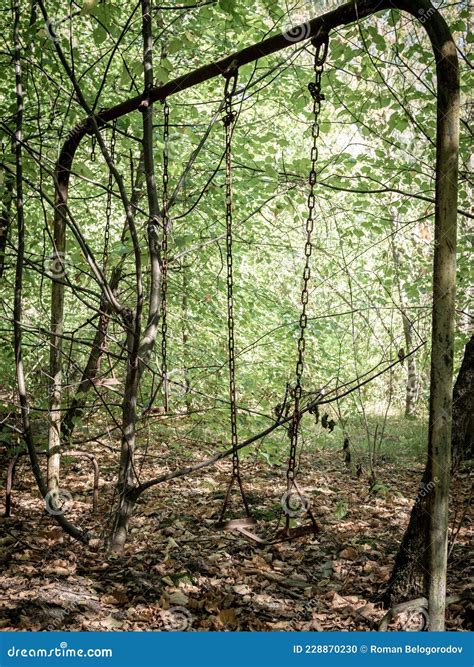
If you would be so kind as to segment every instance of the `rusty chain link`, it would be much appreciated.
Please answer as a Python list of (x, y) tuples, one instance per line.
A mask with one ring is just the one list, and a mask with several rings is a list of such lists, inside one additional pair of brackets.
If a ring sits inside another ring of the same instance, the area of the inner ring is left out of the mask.
[(168, 193), (169, 171), (169, 117), (170, 111), (166, 98), (163, 102), (163, 115), (164, 119), (163, 134), (164, 145), (163, 150), (162, 202), (162, 213), (163, 227), (161, 249), (161, 327), (162, 339), (161, 343), (162, 349), (162, 380), (164, 404), (164, 410), (168, 413), (169, 405), (169, 389), (167, 365), (167, 302), (168, 280), (168, 239), (170, 222), (169, 213), (169, 197)]
[[(308, 320), (307, 313), (307, 308), (309, 297), (308, 287), (311, 274), (310, 260), (312, 252), (312, 236), (314, 224), (315, 194), (314, 190), (317, 180), (318, 140), (320, 129), (319, 117), (324, 96), (321, 91), (321, 84), (323, 68), (328, 52), (328, 36), (324, 35), (321, 40), (313, 41), (316, 50), (314, 57), (314, 67), (315, 81), (309, 83), (308, 87), (313, 99), (313, 124), (312, 129), (311, 166), (309, 177), (308, 213), (306, 223), (305, 263), (302, 280), (301, 305), (302, 307), (299, 322), (298, 356), (296, 367), (296, 382), (294, 392), (294, 405), (293, 416), (289, 430), (289, 436), (291, 441), (287, 473), (287, 490), (289, 494), (295, 487), (299, 495), (301, 495), (296, 483), (296, 479), (298, 432), (301, 419), (300, 404), (302, 393), (302, 379), (304, 367), (304, 355), (306, 343), (305, 334)], [(286, 519), (288, 530), (289, 522), (288, 515)]]
[(225, 192), (226, 214), (226, 253), (227, 275), (227, 315), (229, 383), (232, 457), (232, 474), (221, 515), (222, 521), (229, 499), (231, 489), (235, 480), (239, 486), (247, 516), (250, 516), (248, 504), (243, 488), (240, 473), (240, 465), (238, 449), (237, 414), (236, 386), (235, 381), (235, 342), (234, 319), (233, 282), (233, 254), (232, 250), (233, 236), (232, 161), (232, 142), (233, 128), (236, 115), (233, 109), (233, 97), (237, 88), (238, 69), (230, 69), (226, 74), (224, 97), (225, 103), (225, 114), (223, 118), (223, 122), (225, 129)]

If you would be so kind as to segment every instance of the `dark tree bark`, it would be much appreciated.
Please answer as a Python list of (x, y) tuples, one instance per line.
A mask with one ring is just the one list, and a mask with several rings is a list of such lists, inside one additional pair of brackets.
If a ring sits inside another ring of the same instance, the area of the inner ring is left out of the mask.
[(430, 472), (427, 466), (422, 477), (416, 500), (412, 509), (408, 526), (404, 534), (396, 556), (394, 566), (386, 588), (381, 596), (381, 600), (387, 609), (402, 601), (423, 597), (427, 590), (427, 567), (428, 555), (427, 551), (429, 527), (429, 499), (430, 491), (428, 487), (430, 480)]
[(453, 391), (453, 421), (452, 444), (453, 467), (456, 468), (461, 461), (470, 458), (474, 458), (474, 335), (472, 335), (465, 348), (464, 355), (460, 370)]
[[(429, 505), (431, 492), (433, 487), (430, 481), (430, 472), (427, 466), (424, 472), (409, 522), (398, 551), (390, 579), (381, 599), (387, 608), (405, 600), (413, 599), (426, 595), (428, 566), (427, 561), (428, 553), (427, 549), (430, 511)], [(474, 334), (466, 345), (462, 364), (453, 391), (452, 456), (454, 469), (462, 459), (473, 456), (474, 436)]]

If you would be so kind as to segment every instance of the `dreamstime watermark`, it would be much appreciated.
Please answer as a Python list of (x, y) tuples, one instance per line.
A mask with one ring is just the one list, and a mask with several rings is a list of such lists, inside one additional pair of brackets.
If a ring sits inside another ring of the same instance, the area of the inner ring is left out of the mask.
[(301, 41), (307, 39), (310, 35), (311, 30), (309, 22), (306, 22), (296, 26), (291, 26), (285, 29), (283, 33), (286, 40), (290, 42), (296, 43)]
[(171, 392), (179, 399), (184, 399), (191, 393), (192, 389), (191, 384), (187, 375), (187, 369), (179, 367), (166, 372), (166, 381)]
[(62, 40), (70, 40), (71, 36), (71, 24), (70, 26), (71, 15), (54, 18), (48, 17), (43, 26), (46, 38), (56, 43), (60, 42)]
[(310, 501), (305, 495), (294, 490), (290, 490), (285, 492), (282, 496), (280, 502), (285, 515), (291, 518), (297, 517), (307, 512), (310, 507)]
[(433, 7), (431, 7), (427, 10), (423, 9), (419, 9), (417, 13), (418, 13), (418, 20), (423, 24), (427, 22), (436, 12), (436, 9)]
[(405, 631), (417, 632), (424, 631), (428, 630), (429, 626), (429, 616), (427, 611), (425, 607), (421, 607), (405, 612), (405, 618), (403, 621), (402, 626)]
[(65, 277), (67, 273), (68, 261), (66, 253), (62, 252), (55, 252), (48, 256), (45, 260), (45, 270), (47, 275), (51, 278), (56, 279), (60, 279)]
[(50, 515), (55, 516), (63, 515), (71, 506), (73, 502), (72, 494), (67, 489), (56, 489), (58, 490), (48, 492), (44, 498), (45, 509)]
[(439, 480), (436, 476), (434, 479), (429, 481), (428, 483), (423, 485), (419, 490), (415, 499), (415, 504), (419, 504), (424, 498), (426, 498), (439, 482)]
[(319, 610), (319, 599), (315, 598), (311, 598), (303, 602), (301, 607), (296, 610), (295, 615), (296, 619), (300, 621), (306, 622), (311, 620), (314, 612)]
[(50, 657), (65, 658), (112, 658), (113, 653), (111, 649), (98, 648), (82, 649), (68, 648), (67, 642), (61, 642), (59, 646), (54, 648), (17, 648), (13, 645), (7, 649), (7, 656), (11, 658), (46, 658)]
[(285, 21), (283, 27), (283, 34), (286, 40), (293, 43), (297, 43), (309, 38), (311, 31), (310, 20), (316, 16), (333, 9), (338, 3), (334, 0), (304, 0), (303, 7), (299, 12), (300, 18), (306, 19), (298, 23), (298, 14), (292, 14), (285, 17)]
[(174, 606), (169, 609), (161, 611), (161, 616), (163, 623), (165, 629), (170, 632), (180, 632), (188, 630), (192, 627), (193, 620), (193, 616), (185, 607), (179, 606)]

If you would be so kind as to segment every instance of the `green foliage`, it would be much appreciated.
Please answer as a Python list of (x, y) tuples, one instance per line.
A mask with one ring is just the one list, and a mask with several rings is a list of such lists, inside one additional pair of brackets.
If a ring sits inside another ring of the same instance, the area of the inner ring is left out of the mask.
[[(318, 171), (319, 183), (315, 226), (304, 389), (309, 392), (327, 384), (330, 390), (395, 359), (404, 342), (400, 309), (402, 301), (415, 328), (417, 342), (430, 336), (435, 116), (435, 72), (429, 43), (421, 25), (392, 11), (342, 29), (332, 36), (328, 64), (323, 76), (324, 100)], [(311, 101), (306, 87), (312, 76), (311, 55), (297, 46), (241, 69), (236, 103), (240, 111), (234, 137), (235, 291), (239, 433), (242, 439), (269, 425), (274, 406), (281, 401), (295, 369), (311, 134)], [(171, 109), (170, 182), (176, 188), (188, 160), (200, 148), (173, 209), (169, 299), (169, 366), (175, 373), (171, 391), (172, 410), (191, 409), (181, 433), (195, 441), (224, 447), (228, 441), (224, 208), (223, 133), (221, 121), (213, 121), (223, 98), (223, 80), (216, 79), (168, 99)], [(54, 195), (51, 170), (69, 130), (86, 115), (58, 60), (53, 40), (41, 16), (34, 22), (25, 14), (23, 21), (25, 88), (25, 145), (27, 261), (25, 269), (25, 364), (35, 407), (46, 407), (50, 278), (40, 274), (52, 250), (51, 231), (52, 208), (41, 194)], [(90, 107), (107, 108), (143, 91), (141, 24), (131, 2), (85, 0), (70, 17), (60, 1), (46, 3), (59, 40)], [(221, 0), (186, 10), (154, 11), (156, 84), (164, 83), (292, 24), (312, 18), (307, 3), (299, 2), (290, 17), (283, 2)], [(100, 288), (79, 244), (68, 230), (67, 278), (84, 292), (66, 291), (66, 362), (64, 375), (70, 401), (78, 384), (94, 334), (94, 312), (100, 301)], [(93, 161), (89, 136), (81, 144), (74, 163), (70, 209), (100, 265), (103, 248), (108, 170), (98, 148)], [(377, 420), (390, 402), (396, 420), (405, 400), (405, 368), (396, 367), (389, 385), (385, 374), (354, 397), (329, 408), (336, 421), (345, 411), (358, 416), (364, 407)], [(134, 262), (129, 230), (124, 230), (124, 211), (114, 185), (108, 270), (122, 260), (125, 273), (117, 294), (124, 306), (135, 307)], [(117, 163), (129, 196), (139, 161), (142, 115), (134, 113), (118, 120)], [(473, 239), (467, 218), (460, 216), (458, 310), (466, 310), (473, 276), (469, 253)], [(3, 54), (0, 105), (7, 129), (13, 127), (15, 107), (13, 69), (8, 55)], [(271, 467), (284, 464), (289, 440), (282, 428), (261, 442), (258, 453)], [(470, 136), (463, 122), (460, 209), (468, 211), (472, 193)], [(472, 48), (467, 8), (442, 7), (466, 56)], [(125, 377), (122, 321), (111, 318), (108, 346), (119, 378)], [(5, 320), (11, 320), (15, 233), (11, 231), (7, 271), (0, 288)], [(141, 197), (137, 215), (146, 294), (149, 284), (146, 195)], [(424, 452), (427, 436), (410, 426), (389, 456)], [(4, 332), (0, 358), (1, 381), (11, 389), (14, 383), (10, 328)], [(341, 438), (307, 421), (303, 434), (312, 444), (340, 447)], [(92, 414), (111, 425), (120, 418), (121, 404), (113, 394), (108, 412), (95, 393)], [(422, 417), (426, 408), (429, 344), (416, 354), (422, 389), (419, 411)], [(155, 104), (156, 180), (161, 185), (163, 144), (161, 105)], [(146, 407), (157, 383), (147, 373), (140, 394), (140, 411)], [(467, 91), (472, 87), (472, 73), (462, 68), (463, 120), (468, 121)], [(165, 439), (180, 428), (173, 421), (158, 425), (155, 435)], [(347, 428), (361, 448), (364, 434), (358, 417)], [(5, 133), (3, 164), (12, 169), (11, 140)], [(161, 366), (159, 340), (150, 363), (156, 373)], [(465, 330), (461, 321), (456, 353), (461, 351)], [(5, 36), (11, 30), (6, 13), (1, 18)], [(400, 259), (397, 265), (392, 255), (394, 238)], [(181, 387), (187, 380), (192, 388), (188, 396)], [(110, 145), (110, 127), (101, 134)]]

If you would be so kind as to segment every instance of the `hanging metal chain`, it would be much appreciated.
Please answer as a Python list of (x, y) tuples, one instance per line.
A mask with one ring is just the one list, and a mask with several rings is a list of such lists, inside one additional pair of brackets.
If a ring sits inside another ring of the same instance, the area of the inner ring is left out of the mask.
[(162, 379), (164, 408), (165, 412), (168, 412), (169, 405), (169, 389), (167, 365), (167, 299), (168, 277), (168, 239), (170, 222), (169, 215), (169, 197), (168, 192), (169, 170), (169, 106), (165, 98), (163, 105), (164, 124), (163, 133), (164, 146), (163, 151), (162, 203), (162, 211), (163, 227), (161, 249), (161, 268), (162, 272), (161, 281), (161, 310), (162, 356)]
[(225, 114), (223, 121), (225, 128), (225, 163), (226, 167), (225, 180), (226, 226), (226, 252), (227, 274), (227, 306), (228, 350), (229, 384), (231, 419), (231, 442), (233, 450), (233, 474), (239, 476), (239, 459), (237, 447), (238, 443), (237, 426), (237, 414), (235, 376), (235, 344), (234, 321), (233, 284), (233, 261), (232, 246), (233, 240), (232, 236), (233, 214), (232, 185), (232, 143), (233, 125), (235, 118), (235, 113), (233, 109), (233, 95), (236, 89), (237, 81), (237, 70), (226, 78), (225, 89)]
[(234, 123), (236, 115), (233, 109), (233, 97), (237, 88), (238, 72), (237, 68), (231, 68), (225, 74), (226, 79), (224, 92), (225, 110), (223, 121), (225, 128), (225, 192), (226, 214), (226, 254), (227, 276), (227, 313), (228, 347), (229, 387), (230, 405), (231, 436), (232, 454), (232, 474), (221, 514), (221, 521), (227, 506), (234, 481), (238, 483), (247, 516), (249, 517), (250, 513), (246, 497), (244, 492), (240, 474), (240, 465), (238, 449), (237, 414), (237, 407), (235, 373), (235, 342), (234, 319), (233, 280), (233, 208), (232, 185), (232, 140)]
[[(294, 391), (294, 407), (293, 416), (289, 431), (291, 441), (287, 474), (287, 489), (289, 493), (296, 485), (295, 479), (296, 477), (298, 433), (301, 418), (300, 405), (302, 393), (302, 379), (304, 367), (304, 355), (306, 342), (305, 335), (308, 320), (307, 313), (307, 308), (309, 297), (308, 287), (311, 273), (310, 262), (312, 251), (312, 234), (314, 225), (315, 193), (315, 187), (317, 179), (318, 141), (321, 126), (319, 121), (321, 106), (324, 96), (321, 92), (321, 84), (323, 68), (328, 52), (328, 35), (322, 37), (312, 41), (315, 47), (314, 64), (315, 81), (309, 83), (308, 87), (313, 99), (313, 123), (312, 130), (311, 165), (309, 177), (308, 213), (306, 223), (305, 264), (303, 274), (303, 281), (301, 296), (301, 310), (299, 323), (298, 356), (296, 367), (296, 383)], [(287, 515), (287, 525), (290, 519)]]
[[(105, 275), (107, 269), (109, 249), (110, 231), (112, 208), (112, 199), (113, 177), (112, 171), (109, 169), (107, 192), (106, 213), (105, 215), (106, 221), (104, 233), (103, 267), (103, 271)], [(110, 156), (113, 163), (115, 159), (116, 137), (116, 120), (113, 120), (110, 150)]]

